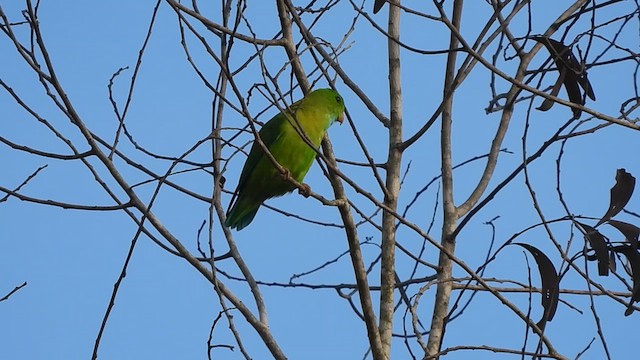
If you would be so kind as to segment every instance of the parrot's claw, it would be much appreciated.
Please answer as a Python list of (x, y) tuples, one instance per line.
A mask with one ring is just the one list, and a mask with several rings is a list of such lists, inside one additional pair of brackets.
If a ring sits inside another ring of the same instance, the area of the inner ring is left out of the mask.
[(308, 198), (311, 194), (311, 189), (309, 185), (304, 183), (302, 183), (301, 186), (303, 188), (299, 188), (299, 194), (300, 194), (306, 198)]
[(283, 179), (289, 181), (287, 180), (291, 179), (291, 174), (289, 170), (285, 168), (283, 168), (281, 172), (280, 170), (280, 175), (281, 175)]

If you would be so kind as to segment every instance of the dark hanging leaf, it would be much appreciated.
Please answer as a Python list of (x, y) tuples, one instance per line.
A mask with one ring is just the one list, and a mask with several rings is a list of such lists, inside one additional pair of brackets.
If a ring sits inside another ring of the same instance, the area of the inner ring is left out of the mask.
[[(557, 96), (559, 89), (559, 84), (563, 83), (570, 101), (580, 105), (585, 105), (585, 97), (582, 95), (579, 87), (582, 87), (588, 97), (595, 101), (595, 95), (592, 87), (587, 77), (586, 70), (576, 58), (569, 47), (558, 41), (542, 36), (533, 36), (532, 39), (539, 42), (545, 46), (551, 55), (559, 72), (559, 77), (552, 91), (552, 95)], [(549, 100), (545, 100), (539, 109), (545, 111), (551, 108), (553, 101)], [(582, 111), (578, 109), (572, 109), (575, 118), (580, 117)]]
[(572, 73), (576, 83), (580, 85), (590, 99), (595, 101), (596, 99), (593, 89), (587, 77), (586, 71), (582, 65), (577, 59), (569, 47), (560, 42), (553, 39), (541, 36), (534, 36), (533, 39), (543, 44), (548, 50), (553, 57), (557, 66), (560, 61), (563, 67), (567, 68)]
[(595, 252), (592, 254), (588, 254), (587, 252), (586, 256), (587, 260), (592, 261), (596, 261), (597, 259), (596, 254), (595, 256)]
[[(561, 87), (564, 82), (564, 81), (566, 73), (565, 67), (560, 70), (560, 74), (550, 93), (550, 95), (552, 95), (557, 97), (559, 93)], [(545, 99), (543, 102), (537, 109), (541, 111), (547, 111), (552, 108), (553, 104), (555, 103), (553, 100), (549, 99)]]
[[(608, 276), (609, 260), (609, 254), (606, 241), (604, 236), (594, 228), (588, 225), (576, 222), (583, 230), (585, 238), (588, 241), (595, 253), (595, 258), (598, 262), (599, 275), (604, 276)], [(589, 260), (593, 260), (593, 257), (588, 257)]]
[(374, 4), (373, 13), (376, 14), (382, 7), (385, 3), (387, 1), (383, 0), (375, 0)]
[(542, 283), (542, 305), (544, 309), (544, 314), (540, 321), (537, 324), (540, 329), (544, 328), (547, 321), (551, 321), (555, 314), (557, 307), (559, 296), (559, 277), (553, 264), (545, 254), (535, 247), (524, 243), (513, 243), (528, 250), (533, 256), (538, 266)]
[(624, 235), (626, 240), (633, 246), (637, 248), (638, 246), (638, 242), (640, 235), (640, 228), (632, 224), (615, 220), (608, 220), (608, 224), (614, 227), (618, 230)]
[(631, 266), (632, 272), (633, 286), (631, 298), (627, 309), (625, 312), (625, 316), (629, 316), (633, 311), (633, 303), (639, 301), (640, 301), (640, 253), (638, 253), (638, 250), (628, 245), (620, 245), (612, 248), (612, 252), (613, 251), (624, 254), (628, 261)]
[(616, 184), (611, 188), (610, 205), (608, 210), (598, 223), (596, 227), (610, 219), (619, 213), (626, 205), (632, 196), (635, 185), (635, 178), (630, 174), (625, 171), (625, 169), (618, 169), (616, 173)]

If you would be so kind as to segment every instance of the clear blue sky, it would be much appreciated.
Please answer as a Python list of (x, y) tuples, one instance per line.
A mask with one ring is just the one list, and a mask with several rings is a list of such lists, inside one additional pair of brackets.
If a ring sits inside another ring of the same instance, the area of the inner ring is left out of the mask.
[[(0, 297), (24, 281), (29, 284), (0, 305), (0, 359), (85, 359), (91, 357), (94, 341), (136, 228), (130, 219), (120, 212), (86, 212), (35, 205), (12, 198), (0, 204)], [(212, 286), (184, 260), (174, 257), (143, 236), (139, 241), (100, 347), (100, 359), (205, 359), (208, 333), (221, 307)], [(111, 140), (118, 125), (106, 93), (109, 79), (119, 67), (130, 66), (114, 87), (117, 100), (122, 102), (155, 2), (131, 1), (88, 2), (75, 0), (62, 2), (42, 1), (39, 21), (59, 78), (83, 120), (97, 134)], [(162, 3), (126, 121), (129, 129), (149, 151), (172, 156), (182, 153), (210, 132), (211, 95), (184, 59), (175, 12)], [(367, 348), (364, 326), (345, 301), (337, 297), (335, 291), (262, 287), (274, 335), (290, 359), (360, 359)], [(293, 274), (307, 271), (343, 253), (348, 247), (341, 229), (312, 226), (262, 208), (252, 225), (234, 236), (246, 261), (258, 280), (287, 283)], [(637, 132), (613, 126), (567, 144), (562, 175), (563, 193), (574, 214), (598, 217), (605, 212), (617, 167), (639, 176)], [(48, 160), (21, 153), (2, 145), (0, 151), (0, 186), (14, 188), (42, 164), (49, 166), (22, 191), (29, 196), (81, 204), (112, 204), (83, 165), (74, 162)], [(496, 245), (523, 228), (539, 222), (521, 177), (496, 198), (460, 236), (457, 254), (474, 267), (482, 263), (491, 237), (490, 227), (481, 223), (498, 216)], [(490, 295), (480, 293), (465, 313), (448, 328), (445, 346), (468, 344), (519, 348), (525, 326)], [(490, 99), (487, 70), (474, 73), (459, 91), (454, 118), (454, 159), (456, 163), (486, 152), (500, 117), (483, 113)], [(347, 72), (383, 111), (388, 113), (386, 39), (362, 18), (348, 40), (354, 42), (340, 60)], [(405, 135), (413, 134), (433, 112), (441, 99), (444, 56), (423, 57), (405, 52), (403, 67)], [(0, 38), (0, 77), (70, 138), (84, 144), (76, 130), (54, 107), (4, 36)], [(547, 332), (561, 353), (573, 358), (597, 335), (588, 297), (562, 296), (584, 314), (561, 304)], [(154, 209), (167, 227), (195, 253), (197, 230), (208, 217), (208, 205), (165, 188)], [(0, 136), (46, 151), (68, 153), (66, 147), (19, 109), (5, 92), (0, 92)], [(403, 210), (417, 191), (440, 172), (438, 134), (436, 130), (423, 138), (405, 155), (403, 170), (412, 162), (399, 203)], [(587, 104), (598, 111), (617, 117), (621, 102), (631, 95), (633, 83), (626, 64), (610, 68), (595, 68), (589, 75), (599, 100)], [(614, 359), (628, 358), (633, 353), (628, 343), (637, 332), (637, 314), (623, 318), (624, 307), (605, 298), (595, 299), (609, 348)], [(385, 130), (343, 83), (337, 82), (354, 122), (377, 163), (386, 160)], [(557, 146), (531, 168), (531, 176), (548, 218), (564, 216), (555, 192), (555, 163)], [(449, 37), (441, 27), (406, 16), (402, 39), (411, 45), (429, 50), (446, 48)], [(515, 153), (501, 158), (492, 188), (521, 161), (521, 139), (527, 104), (519, 104), (504, 146)], [(532, 111), (529, 153), (535, 150), (571, 113), (558, 104), (548, 113)], [(527, 268), (521, 249), (507, 249), (489, 268), (487, 276), (527, 282)], [(321, 221), (339, 222), (337, 211), (295, 194), (268, 203)], [(247, 13), (258, 36), (270, 39), (278, 27), (274, 2), (250, 1)], [(345, 0), (315, 30), (325, 39), (337, 45), (355, 13)], [(326, 270), (301, 279), (312, 284), (353, 283), (353, 273), (347, 256)], [(329, 129), (338, 158), (365, 161), (348, 126)], [(437, 195), (435, 184), (408, 215), (410, 220), (425, 228), (429, 223)], [(482, 169), (480, 161), (456, 172), (456, 201), (465, 199)], [(270, 358), (260, 340), (236, 312), (235, 321), (254, 360)], [(465, 13), (463, 34), (474, 35), (489, 15), (485, 2)], [(210, 197), (211, 178), (201, 173), (176, 177), (181, 184)], [(197, 62), (214, 82), (218, 70), (193, 37), (188, 37)], [(333, 192), (316, 164), (304, 182), (329, 199)], [(380, 193), (368, 170), (343, 166), (360, 184), (380, 198)], [(148, 159), (125, 142), (122, 149), (162, 174), (170, 163)], [(533, 33), (544, 32), (554, 11), (535, 9)], [(541, 229), (518, 239), (546, 250), (552, 247)], [(22, 1), (0, 1), (11, 21), (21, 21)], [(261, 79), (257, 66), (237, 78), (244, 92)], [(422, 241), (402, 227), (397, 238), (416, 253)], [(243, 161), (237, 156), (226, 174), (228, 188), (234, 187)], [(214, 330), (215, 343), (234, 344), (225, 322)], [(496, 354), (460, 352), (446, 358), (495, 359)], [(225, 280), (253, 308), (246, 285)], [(147, 178), (119, 162), (128, 181), (135, 183)], [(359, 227), (361, 240), (370, 237), (379, 243), (379, 234), (372, 226)], [(213, 358), (240, 359), (241, 354), (220, 348), (213, 351)], [(267, 53), (272, 72), (282, 65), (283, 52)], [(188, 158), (193, 161), (210, 162), (209, 147), (204, 147)], [(423, 297), (421, 311), (427, 323), (434, 289)], [(570, 273), (561, 286), (582, 289), (585, 283)], [(519, 294), (507, 297), (526, 312), (528, 296)], [(227, 126), (241, 126), (247, 121), (229, 110)], [(603, 352), (598, 339), (584, 358), (600, 358)], [(413, 264), (399, 254), (399, 273), (407, 275)], [(394, 360), (408, 356), (401, 341), (394, 342)], [(568, 222), (554, 225), (557, 236), (570, 236)], [(255, 114), (264, 109), (266, 101), (256, 96), (250, 107)], [(362, 247), (368, 260), (374, 259), (379, 248), (371, 245)], [(253, 47), (238, 41), (239, 62)], [(533, 319), (540, 317), (539, 296), (533, 295)], [(155, 186), (138, 187), (142, 198), (148, 199)], [(202, 7), (204, 14), (219, 14), (216, 3)], [(356, 202), (370, 214), (375, 208), (358, 196)], [(387, 13), (385, 9), (372, 18), (384, 27)], [(637, 38), (626, 32), (628, 48), (637, 49)], [(638, 212), (640, 203), (636, 195), (627, 208)], [(615, 280), (602, 281), (615, 290), (623, 290)], [(440, 209), (431, 235), (438, 238)], [(270, 109), (258, 119), (267, 121), (277, 111)], [(222, 243), (221, 232), (216, 223), (213, 236)], [(402, 319), (397, 316), (395, 331), (402, 332)], [(538, 54), (536, 65), (547, 59), (544, 51)], [(506, 64), (505, 72), (513, 74), (514, 62)], [(540, 280), (534, 270), (531, 281), (537, 286)], [(279, 86), (286, 88), (287, 76), (282, 75)], [(225, 270), (237, 275), (237, 268), (228, 265)], [(378, 285), (376, 268), (370, 282)], [(364, 4), (371, 16), (373, 1)], [(557, 266), (561, 261), (555, 253), (551, 259)], [(431, 248), (427, 260), (437, 259)], [(101, 175), (107, 172), (95, 163)]]

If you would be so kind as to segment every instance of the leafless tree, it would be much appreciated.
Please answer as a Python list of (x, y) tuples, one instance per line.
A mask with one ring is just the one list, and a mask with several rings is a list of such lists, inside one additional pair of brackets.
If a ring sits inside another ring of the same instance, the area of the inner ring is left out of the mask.
[[(625, 350), (612, 345), (603, 322), (626, 321), (640, 298), (640, 268), (638, 215), (626, 207), (632, 195), (638, 170), (636, 154), (600, 155), (603, 147), (637, 148), (638, 66), (637, 48), (640, 7), (636, 1), (542, 1), (525, 0), (381, 1), (374, 1), (330, 0), (299, 2), (276, 0), (271, 13), (255, 13), (256, 2), (223, 0), (216, 5), (202, 2), (158, 1), (150, 14), (140, 14), (140, 19), (151, 18), (135, 63), (114, 66), (107, 89), (117, 127), (105, 132), (70, 96), (48, 44), (39, 2), (26, 1), (23, 13), (5, 13), (0, 6), (1, 52), (20, 64), (20, 76), (28, 86), (17, 86), (0, 72), (1, 97), (26, 115), (27, 127), (44, 128), (57, 143), (57, 147), (0, 133), (0, 141), (18, 160), (26, 155), (45, 163), (15, 183), (0, 176), (1, 207), (19, 206), (24, 202), (91, 212), (120, 212), (138, 226), (95, 341), (93, 357), (98, 358), (101, 339), (139, 239), (147, 238), (172, 255), (184, 259), (211, 284), (220, 307), (210, 332), (208, 355), (237, 348), (243, 358), (252, 358), (255, 344), (247, 342), (247, 322), (275, 359), (287, 359), (287, 351), (271, 328), (264, 288), (286, 288), (289, 292), (333, 290), (337, 295), (333, 306), (350, 308), (369, 344), (362, 356), (379, 359), (400, 358), (431, 359), (456, 352), (487, 351), (513, 357), (551, 358), (608, 357)], [(325, 177), (311, 180), (311, 196), (297, 203), (310, 209), (283, 207), (268, 201), (259, 216), (268, 217), (284, 238), (292, 222), (313, 231), (339, 234), (344, 251), (333, 258), (309, 259), (308, 272), (293, 274), (289, 283), (258, 276), (236, 245), (241, 235), (221, 225), (248, 148), (264, 121), (319, 85), (337, 88), (347, 101), (347, 128), (335, 129), (337, 147), (325, 136), (316, 166)], [(209, 133), (170, 154), (146, 147), (141, 129), (132, 125), (131, 107), (152, 105), (136, 98), (150, 42), (165, 42), (154, 34), (160, 28), (177, 34), (184, 61), (211, 99), (209, 116), (191, 121), (207, 125)], [(44, 168), (73, 162), (89, 174), (94, 190), (108, 196), (108, 202), (85, 203), (61, 200), (33, 191), (41, 178), (64, 185), (64, 177), (50, 177)], [(208, 206), (209, 211), (196, 240), (177, 235), (185, 230), (169, 226), (163, 210), (172, 204), (161, 195), (169, 191), (189, 203)], [(498, 334), (519, 332), (517, 341), (445, 340), (473, 317), (505, 320)], [(578, 351), (557, 346), (562, 336), (553, 327), (568, 328), (576, 317), (589, 317), (595, 340), (587, 338)], [(322, 280), (325, 273), (349, 260), (352, 273), (340, 284)], [(215, 337), (226, 323), (235, 343), (222, 345)], [(174, 22), (158, 21), (159, 11), (173, 11)], [(46, 93), (47, 101), (30, 98), (28, 89)], [(619, 312), (601, 311), (602, 299)], [(590, 199), (590, 208), (575, 204), (581, 198)], [(16, 116), (2, 116), (3, 122), (18, 122)], [(567, 309), (551, 323), (557, 308)], [(516, 250), (525, 249), (535, 264)], [(581, 187), (569, 183), (581, 179)]]

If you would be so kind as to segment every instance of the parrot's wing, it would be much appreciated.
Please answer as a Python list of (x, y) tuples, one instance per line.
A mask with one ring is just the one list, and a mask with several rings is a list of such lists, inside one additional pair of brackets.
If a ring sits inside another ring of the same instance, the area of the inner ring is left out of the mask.
[[(304, 98), (295, 102), (271, 119), (260, 129), (259, 134), (262, 141), (268, 149), (282, 137), (286, 133), (285, 126), (293, 126), (294, 119), (290, 116), (284, 114), (296, 114), (303, 103), (305, 99)], [(259, 161), (265, 157), (260, 145), (254, 141), (249, 154), (242, 171), (236, 191), (238, 194), (243, 190), (247, 181), (251, 176)]]
[[(260, 138), (265, 145), (268, 150), (284, 133), (283, 127), (287, 121), (285, 116), (281, 113), (280, 113), (266, 123), (259, 132)], [(244, 166), (238, 183), (237, 192), (241, 192), (245, 185), (245, 184), (257, 166), (258, 162), (265, 157), (265, 155), (260, 145), (254, 140), (254, 142)]]

